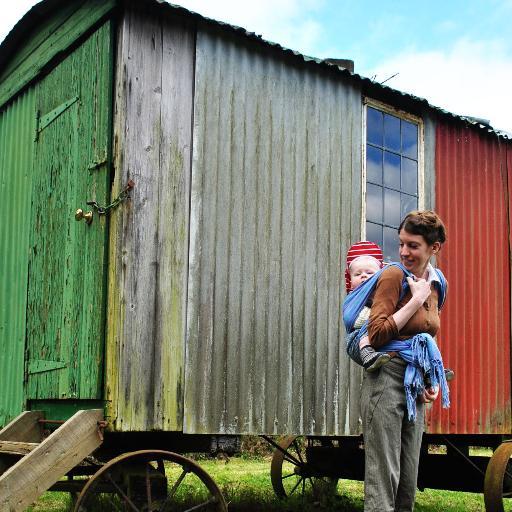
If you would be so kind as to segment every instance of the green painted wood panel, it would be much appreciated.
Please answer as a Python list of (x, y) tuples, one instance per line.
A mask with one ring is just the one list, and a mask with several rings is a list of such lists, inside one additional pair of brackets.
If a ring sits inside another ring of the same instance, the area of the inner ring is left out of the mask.
[[(107, 218), (96, 215), (91, 225), (74, 220), (76, 208), (88, 209), (86, 202), (92, 199), (103, 205), (108, 202), (111, 111), (112, 27), (108, 21), (36, 85), (36, 102), (39, 115), (39, 130), (35, 144), (32, 195), (32, 227), (28, 277), (27, 332), (27, 399), (42, 399), (70, 398), (91, 399), (102, 398), (102, 389), (106, 280)], [(99, 167), (92, 164), (105, 161)]]
[(24, 407), (23, 379), (25, 338), (27, 285), (28, 251), (30, 228), (30, 206), (31, 176), (35, 122), (35, 90), (31, 88), (0, 112), (0, 203), (0, 282), (0, 426), (4, 425), (20, 413)]
[(58, 6), (58, 10), (53, 13), (45, 13), (28, 33), (20, 23), (15, 27), (14, 32), (20, 31), (16, 43), (8, 47), (4, 44), (0, 52), (0, 106), (34, 79), (47, 67), (50, 62), (64, 52), (95, 25), (107, 16), (116, 4), (116, 0), (71, 0)]

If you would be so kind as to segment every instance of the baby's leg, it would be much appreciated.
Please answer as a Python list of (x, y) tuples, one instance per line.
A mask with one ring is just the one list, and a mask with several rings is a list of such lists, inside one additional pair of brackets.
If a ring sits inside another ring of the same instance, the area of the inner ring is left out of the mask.
[(373, 347), (371, 347), (369, 342), (369, 338), (366, 334), (359, 342), (359, 348), (361, 349), (366, 346), (370, 346), (371, 350), (374, 351)]
[(376, 352), (374, 348), (370, 345), (368, 336), (366, 335), (361, 338), (359, 343), (360, 353), (361, 358), (363, 362), (363, 366), (367, 371), (372, 372), (380, 368), (383, 364), (387, 363), (390, 359), (390, 354), (384, 353)]

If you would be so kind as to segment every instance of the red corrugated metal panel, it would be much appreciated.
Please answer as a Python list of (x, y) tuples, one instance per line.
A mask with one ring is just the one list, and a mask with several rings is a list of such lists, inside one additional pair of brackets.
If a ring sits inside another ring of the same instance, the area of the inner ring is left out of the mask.
[(503, 141), (482, 135), (468, 128), (452, 125), (438, 125), (436, 132), (436, 209), (446, 223), (448, 239), (438, 260), (439, 266), (446, 273), (449, 283), (448, 301), (442, 313), (442, 328), (438, 339), (446, 366), (455, 369), (456, 377), (451, 384), (451, 409), (442, 410), (438, 402), (428, 416), (427, 431), (434, 433), (507, 433), (511, 432), (510, 322), (509, 205), (507, 170), (507, 148)]

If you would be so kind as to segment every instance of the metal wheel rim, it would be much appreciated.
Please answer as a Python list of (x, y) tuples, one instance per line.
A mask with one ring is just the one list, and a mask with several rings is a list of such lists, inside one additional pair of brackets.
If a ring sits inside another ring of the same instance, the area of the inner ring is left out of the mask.
[[(127, 503), (121, 508), (111, 508), (114, 510), (140, 512), (166, 512), (174, 509), (171, 500), (188, 473), (194, 474), (202, 483), (209, 493), (209, 497), (207, 501), (186, 509), (187, 512), (206, 510), (218, 512), (227, 512), (227, 504), (218, 486), (205, 470), (192, 460), (175, 453), (162, 450), (141, 450), (123, 454), (109, 461), (89, 479), (79, 495), (73, 512), (97, 512), (92, 508), (88, 507), (87, 502), (95, 493), (95, 489), (99, 484), (104, 483), (113, 470), (122, 471), (123, 465), (127, 468), (128, 464), (157, 462), (157, 468), (152, 471), (160, 471), (160, 467), (165, 473), (164, 462), (175, 464), (182, 467), (182, 473), (173, 484), (167, 484), (167, 496), (161, 508), (155, 503), (154, 507), (139, 507), (135, 502)], [(147, 493), (149, 503), (151, 500), (151, 486), (149, 485)], [(111, 493), (124, 497), (122, 493)], [(150, 478), (146, 477), (146, 486)], [(178, 483), (177, 482), (183, 476), (182, 480)]]
[[(330, 486), (335, 488), (338, 480), (333, 478), (326, 477), (322, 478), (307, 476), (302, 476), (308, 472), (303, 470), (307, 465), (305, 457), (305, 453), (301, 452), (298, 444), (299, 436), (286, 436), (278, 444), (287, 454), (277, 449), (274, 452), (271, 463), (271, 483), (276, 496), (282, 499), (287, 498), (298, 491), (304, 496), (308, 488), (312, 488), (314, 492), (318, 490), (318, 481), (328, 482)], [(283, 475), (283, 465), (285, 461), (289, 462), (298, 468), (298, 473), (287, 473)], [(290, 491), (286, 490), (282, 482), (288, 479), (295, 480)]]
[[(485, 474), (484, 487), (484, 501), (487, 512), (504, 512), (503, 495), (503, 484), (505, 475), (507, 472), (507, 466), (512, 454), (512, 442), (504, 442), (496, 449), (490, 460)], [(510, 473), (508, 476), (512, 477)]]

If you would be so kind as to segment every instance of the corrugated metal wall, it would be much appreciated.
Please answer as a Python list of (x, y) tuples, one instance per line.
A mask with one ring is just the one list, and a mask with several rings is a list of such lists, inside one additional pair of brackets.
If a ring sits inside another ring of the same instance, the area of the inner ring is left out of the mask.
[(0, 368), (0, 427), (23, 410), (24, 403), (23, 386), (26, 315), (28, 258), (31, 207), (30, 203), (32, 182), (32, 161), (36, 119), (34, 90), (30, 89), (0, 111), (0, 198), (0, 266), (2, 273), (0, 280)]
[(439, 124), (436, 135), (436, 207), (447, 226), (448, 240), (438, 260), (449, 281), (448, 301), (442, 313), (442, 325), (439, 340), (446, 366), (456, 369), (456, 378), (451, 384), (451, 408), (443, 411), (438, 403), (429, 415), (427, 426), (429, 432), (456, 433), (511, 433), (510, 376), (510, 303), (509, 194), (507, 178), (506, 149), (497, 138), (478, 134), (475, 130), (460, 126)]
[(357, 431), (360, 370), (351, 369), (345, 353), (344, 331), (340, 313), (344, 291), (342, 261), (349, 244), (359, 236), (361, 221), (361, 91), (322, 71), (292, 62), (269, 51), (199, 30), (197, 42), (191, 205), (191, 228), (184, 418), (184, 432), (344, 434)]

